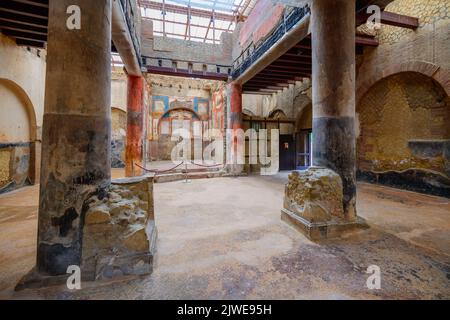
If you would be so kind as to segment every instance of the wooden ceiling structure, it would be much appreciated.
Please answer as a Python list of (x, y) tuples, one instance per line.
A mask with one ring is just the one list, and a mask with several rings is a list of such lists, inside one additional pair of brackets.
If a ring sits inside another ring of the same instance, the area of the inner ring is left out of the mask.
[(23, 0), (19, 1), (7, 0), (2, 0), (0, 3), (0, 29), (3, 34), (14, 39), (18, 45), (40, 48), (44, 48), (47, 41), (48, 25), (48, 17), (49, 11), (48, 0)]

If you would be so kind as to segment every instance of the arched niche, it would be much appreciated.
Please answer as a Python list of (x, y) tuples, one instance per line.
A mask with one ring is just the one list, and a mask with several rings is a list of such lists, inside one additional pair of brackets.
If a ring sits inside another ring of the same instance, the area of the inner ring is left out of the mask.
[(375, 83), (360, 99), (356, 109), (357, 156), (358, 175), (361, 179), (410, 190), (448, 196), (450, 195), (450, 182), (449, 178), (450, 170), (450, 99), (443, 87), (432, 77), (416, 72), (406, 71), (397, 73), (381, 79)]
[(39, 170), (39, 154), (40, 144), (36, 141), (37, 135), (37, 127), (35, 110), (29, 97), (22, 87), (13, 81), (8, 79), (0, 78), (0, 185), (0, 192), (5, 192), (22, 186), (26, 184), (32, 184), (36, 182)]

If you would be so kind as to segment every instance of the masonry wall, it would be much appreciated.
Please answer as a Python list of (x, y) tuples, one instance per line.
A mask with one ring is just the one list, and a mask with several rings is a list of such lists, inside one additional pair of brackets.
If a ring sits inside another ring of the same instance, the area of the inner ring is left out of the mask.
[(39, 180), (41, 128), (43, 120), (45, 83), (45, 51), (18, 47), (13, 40), (0, 34), (0, 169), (0, 193), (9, 191), (25, 185), (34, 183)]
[(377, 36), (381, 46), (374, 48), (365, 48), (364, 55), (359, 58), (357, 73), (357, 85), (358, 153), (358, 175), (360, 179), (418, 191), (450, 196), (449, 163), (450, 152), (449, 147), (450, 108), (448, 96), (450, 92), (450, 2), (443, 0), (397, 0), (387, 6), (386, 11), (418, 17), (420, 26), (417, 30), (413, 30), (383, 25)]

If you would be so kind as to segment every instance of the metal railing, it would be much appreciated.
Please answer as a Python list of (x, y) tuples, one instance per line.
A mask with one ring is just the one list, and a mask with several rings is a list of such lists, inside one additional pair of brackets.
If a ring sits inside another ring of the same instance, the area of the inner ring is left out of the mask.
[(237, 78), (241, 75), (267, 51), (273, 46), (287, 33), (304, 18), (311, 13), (309, 6), (305, 5), (304, 7), (294, 7), (290, 12), (283, 14), (283, 18), (277, 25), (274, 30), (261, 44), (253, 48), (252, 44), (247, 47), (235, 61), (233, 64), (234, 68), (232, 74), (233, 79)]

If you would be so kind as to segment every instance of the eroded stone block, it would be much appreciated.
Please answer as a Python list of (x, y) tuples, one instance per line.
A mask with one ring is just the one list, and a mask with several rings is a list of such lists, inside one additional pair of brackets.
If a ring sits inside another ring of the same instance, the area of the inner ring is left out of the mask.
[(332, 170), (320, 167), (312, 167), (305, 171), (294, 171), (289, 176), (289, 180), (285, 188), (285, 192), (284, 203), (281, 216), (282, 220), (290, 224), (305, 235), (310, 239), (316, 240), (341, 236), (340, 235), (344, 232), (357, 229), (361, 227), (366, 227), (364, 220), (358, 217), (347, 218), (344, 212), (343, 205), (343, 186), (341, 177)]
[(153, 203), (153, 177), (146, 176), (137, 178), (123, 179), (113, 181), (109, 189), (107, 196), (100, 199), (96, 196), (91, 199), (89, 207), (85, 217), (85, 226), (83, 232), (83, 257), (82, 268), (85, 278), (94, 280), (95, 279), (109, 278), (121, 275), (129, 275), (134, 274), (139, 275), (151, 273), (152, 269), (156, 230), (154, 222)]
[(289, 176), (289, 181), (285, 188), (284, 208), (289, 210), (307, 220), (311, 222), (324, 222), (332, 220), (333, 217), (340, 218), (344, 218), (343, 205), (343, 192), (342, 181), (339, 175), (330, 169), (322, 168), (311, 168), (305, 171), (294, 171)]

